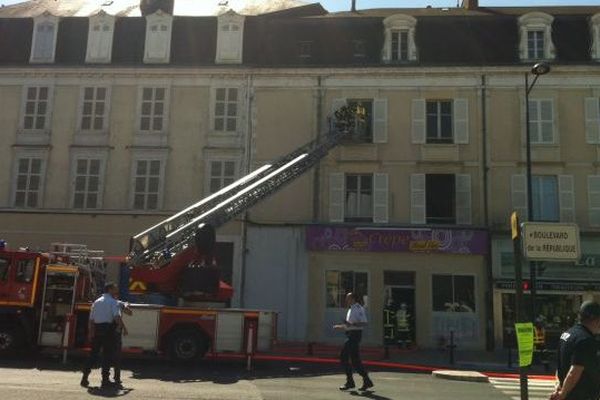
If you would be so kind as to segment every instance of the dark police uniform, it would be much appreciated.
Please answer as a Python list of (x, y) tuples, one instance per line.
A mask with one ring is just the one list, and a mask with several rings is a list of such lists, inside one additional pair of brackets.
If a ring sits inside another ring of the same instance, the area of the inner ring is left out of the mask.
[(560, 346), (558, 354), (558, 362), (557, 375), (562, 386), (570, 368), (573, 365), (585, 367), (580, 379), (567, 397), (568, 400), (598, 400), (600, 393), (600, 362), (598, 358), (599, 345), (594, 336), (583, 324), (578, 324), (573, 327), (562, 334), (560, 340)]

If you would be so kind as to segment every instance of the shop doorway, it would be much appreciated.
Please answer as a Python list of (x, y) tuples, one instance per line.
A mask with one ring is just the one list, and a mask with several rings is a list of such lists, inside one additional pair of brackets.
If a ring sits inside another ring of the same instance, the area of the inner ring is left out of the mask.
[(415, 286), (415, 272), (384, 271), (384, 316), (383, 321), (384, 343), (388, 345), (396, 345), (402, 348), (409, 348), (416, 345)]

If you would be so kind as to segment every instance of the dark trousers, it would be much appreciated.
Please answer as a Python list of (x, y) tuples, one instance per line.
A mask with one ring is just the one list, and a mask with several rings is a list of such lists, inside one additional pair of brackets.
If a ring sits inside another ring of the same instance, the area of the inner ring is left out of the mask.
[(362, 330), (351, 330), (346, 332), (347, 339), (340, 354), (340, 362), (345, 371), (348, 383), (353, 381), (353, 369), (364, 378), (368, 376), (363, 367), (359, 352), (359, 347), (362, 336)]
[(97, 365), (100, 352), (102, 350), (102, 381), (109, 381), (109, 373), (114, 354), (116, 341), (115, 338), (115, 324), (95, 324), (94, 336), (92, 340), (92, 345), (91, 352), (84, 369), (84, 376), (88, 376), (95, 365)]
[(113, 356), (114, 379), (117, 383), (121, 381), (120, 377), (121, 373), (121, 362), (122, 340), (122, 332), (118, 331), (115, 331), (115, 350)]

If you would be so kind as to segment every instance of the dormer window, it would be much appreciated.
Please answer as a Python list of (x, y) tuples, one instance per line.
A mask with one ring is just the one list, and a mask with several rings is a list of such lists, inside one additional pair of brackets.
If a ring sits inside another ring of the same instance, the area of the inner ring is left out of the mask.
[(168, 63), (170, 59), (171, 38), (172, 24), (172, 16), (159, 10), (153, 14), (146, 16), (146, 37), (144, 57), (144, 63)]
[(56, 41), (58, 26), (58, 17), (52, 15), (48, 13), (44, 13), (34, 19), (34, 24), (33, 39), (31, 51), (30, 62), (35, 63), (53, 63), (55, 57)]
[(385, 29), (385, 39), (383, 53), (383, 61), (389, 63), (397, 63), (408, 62), (417, 60), (417, 51), (414, 39), (415, 35), (415, 30), (417, 21), (414, 17), (406, 15), (392, 15), (383, 21)]
[(591, 19), (591, 38), (592, 36), (591, 45), (591, 57), (593, 60), (600, 61), (600, 13), (594, 15)]
[(100, 11), (99, 13), (89, 18), (89, 25), (86, 58), (86, 63), (110, 63), (111, 59), (115, 18), (107, 14), (103, 11)]
[(548, 14), (540, 12), (532, 12), (519, 17), (520, 33), (520, 56), (521, 60), (526, 61), (549, 60), (555, 58), (555, 49), (552, 40), (552, 25), (554, 17)]
[(243, 45), (244, 17), (231, 10), (218, 17), (218, 25), (217, 46), (216, 63), (242, 63)]

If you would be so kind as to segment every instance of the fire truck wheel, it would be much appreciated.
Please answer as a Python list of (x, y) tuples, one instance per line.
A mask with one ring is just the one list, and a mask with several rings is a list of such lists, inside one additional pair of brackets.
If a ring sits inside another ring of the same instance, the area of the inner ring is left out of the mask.
[(189, 329), (182, 330), (177, 330), (170, 335), (169, 344), (170, 355), (172, 359), (182, 362), (191, 362), (203, 357), (208, 349), (208, 342), (204, 336), (195, 330)]
[(12, 352), (16, 350), (20, 345), (17, 333), (16, 331), (10, 328), (0, 327), (0, 354), (7, 354)]

